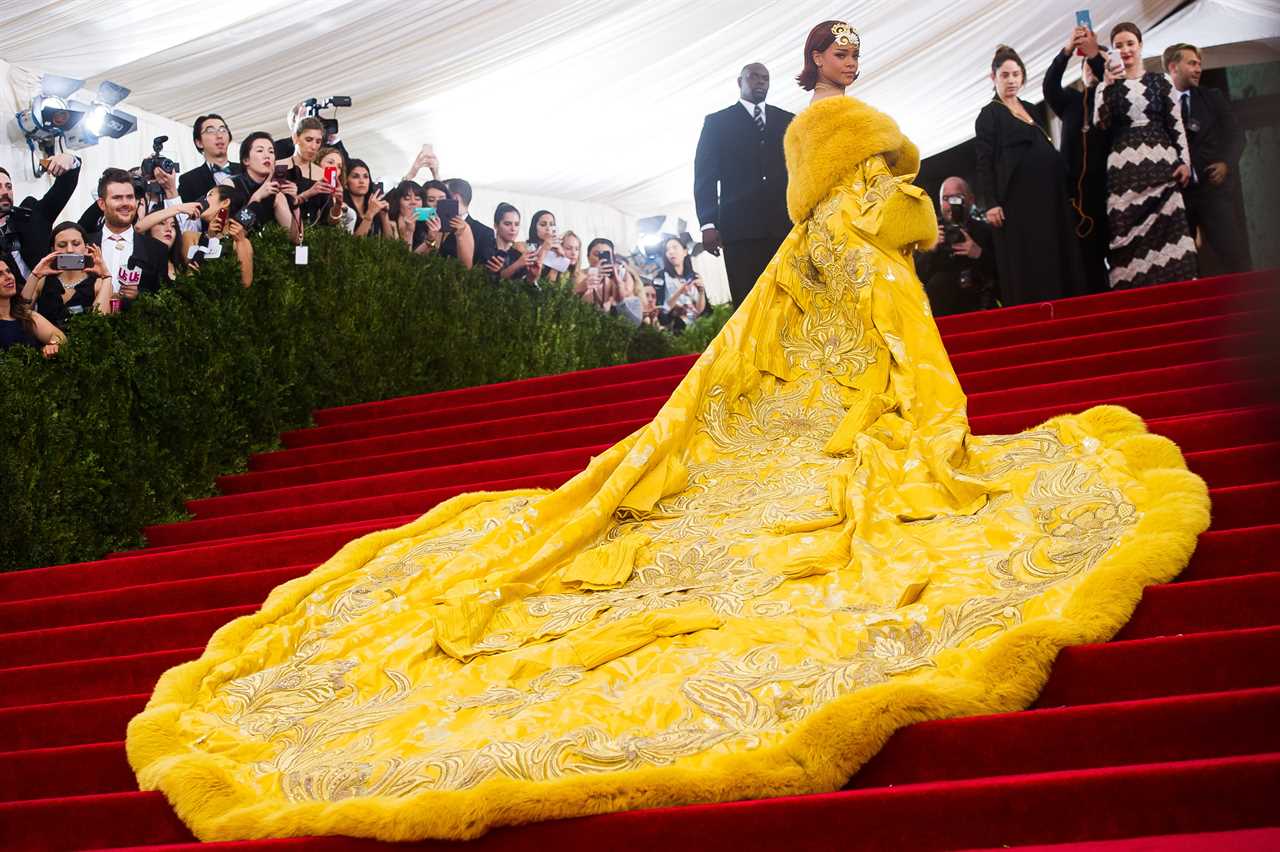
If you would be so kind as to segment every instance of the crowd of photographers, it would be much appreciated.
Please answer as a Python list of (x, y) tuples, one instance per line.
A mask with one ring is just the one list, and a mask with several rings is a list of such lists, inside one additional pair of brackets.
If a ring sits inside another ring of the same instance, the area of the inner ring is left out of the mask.
[(73, 222), (64, 211), (81, 177), (81, 161), (69, 152), (48, 158), (45, 167), (55, 181), (42, 198), (29, 197), (16, 206), (10, 173), (0, 166), (0, 349), (29, 344), (53, 356), (65, 341), (68, 318), (89, 311), (112, 313), (127, 309), (134, 299), (174, 283), (183, 271), (235, 255), (244, 287), (253, 283), (253, 246), (250, 237), (272, 222), (281, 226), (298, 247), (298, 262), (305, 262), (305, 234), (312, 227), (342, 228), (357, 237), (399, 240), (412, 252), (453, 258), (465, 268), (482, 267), (492, 279), (523, 282), (528, 287), (565, 286), (585, 302), (637, 325), (651, 325), (676, 333), (710, 309), (702, 279), (691, 269), (689, 237), (668, 239), (660, 268), (617, 252), (610, 239), (597, 236), (586, 244), (574, 231), (560, 231), (554, 213), (538, 210), (524, 226), (519, 210), (507, 203), (497, 206), (492, 227), (471, 217), (472, 187), (464, 178), (440, 179), (439, 161), (430, 145), (424, 146), (400, 181), (389, 187), (374, 181), (368, 163), (347, 154), (334, 122), (311, 115), (297, 119), (291, 139), (276, 141), (267, 132), (251, 132), (236, 144), (231, 127), (220, 115), (208, 113), (195, 119), (192, 138), (204, 161), (185, 172), (162, 153), (165, 136), (155, 139), (152, 155), (134, 170), (108, 168), (97, 182), (97, 200)]

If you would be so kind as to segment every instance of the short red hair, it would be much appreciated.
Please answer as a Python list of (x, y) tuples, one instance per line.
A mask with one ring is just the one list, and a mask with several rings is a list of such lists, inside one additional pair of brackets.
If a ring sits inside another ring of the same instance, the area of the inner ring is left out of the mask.
[(811, 30), (806, 40), (804, 50), (804, 64), (801, 72), (796, 78), (798, 85), (806, 91), (811, 91), (815, 88), (818, 81), (818, 68), (813, 59), (813, 52), (823, 53), (836, 40), (832, 28), (844, 22), (836, 20), (829, 20), (819, 24)]

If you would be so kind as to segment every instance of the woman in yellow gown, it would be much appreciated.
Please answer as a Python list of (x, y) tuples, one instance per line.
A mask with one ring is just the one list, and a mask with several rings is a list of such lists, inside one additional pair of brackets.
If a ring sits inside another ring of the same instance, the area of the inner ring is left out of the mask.
[(201, 658), (168, 671), (128, 733), (128, 754), (143, 789), (161, 789), (199, 838), (221, 839), (339, 833), (394, 840), (473, 837), (496, 825), (641, 807), (827, 791), (840, 788), (898, 727), (931, 718), (1022, 709), (1035, 698), (1059, 649), (1108, 639), (1128, 619), (1146, 584), (1169, 581), (1183, 568), (1208, 520), (1208, 492), (1170, 441), (1146, 433), (1139, 418), (1121, 408), (1099, 407), (1010, 437), (969, 434), (964, 400), (911, 264), (911, 247), (936, 239), (933, 206), (912, 182), (919, 156), (891, 119), (842, 93), (856, 76), (858, 36), (842, 22), (824, 22), (806, 45), (806, 82), (816, 101), (793, 121), (786, 138), (792, 231), (745, 303), (651, 422), (609, 450), (559, 490), (480, 493), (453, 498), (407, 526), (354, 540), (319, 569), (274, 589), (260, 611), (219, 629)]

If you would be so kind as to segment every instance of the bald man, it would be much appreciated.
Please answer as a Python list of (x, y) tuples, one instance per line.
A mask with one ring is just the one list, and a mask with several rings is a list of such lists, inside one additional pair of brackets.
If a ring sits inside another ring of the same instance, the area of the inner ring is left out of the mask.
[(738, 78), (740, 100), (725, 109), (706, 116), (696, 151), (694, 169), (694, 194), (704, 247), (714, 254), (723, 253), (734, 305), (740, 306), (791, 228), (786, 206), (787, 175), (783, 147), (784, 134), (794, 114), (765, 103), (770, 81), (768, 69), (760, 63), (745, 65)]
[(974, 195), (967, 181), (953, 175), (944, 181), (940, 190), (940, 208), (939, 241), (931, 251), (917, 253), (915, 257), (917, 273), (924, 285), (934, 316), (941, 316), (996, 307), (998, 295), (994, 247), (991, 228), (984, 219), (974, 215)]

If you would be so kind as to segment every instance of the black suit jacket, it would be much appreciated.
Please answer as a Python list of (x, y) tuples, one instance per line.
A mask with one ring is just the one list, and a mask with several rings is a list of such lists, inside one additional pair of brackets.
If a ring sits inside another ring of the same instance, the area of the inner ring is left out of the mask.
[[(1243, 131), (1236, 120), (1228, 100), (1222, 92), (1214, 88), (1198, 86), (1190, 89), (1190, 106), (1191, 120), (1186, 127), (1191, 151), (1192, 165), (1198, 176), (1202, 176), (1210, 163), (1225, 162), (1234, 173), (1244, 148), (1245, 141)], [(1175, 90), (1174, 99), (1181, 98)]]
[[(204, 162), (190, 170), (181, 174), (178, 183), (178, 193), (183, 202), (200, 201), (215, 185), (213, 174)], [(229, 163), (229, 173), (237, 176), (240, 172), (240, 167), (233, 163)]]
[(781, 240), (791, 229), (786, 206), (787, 173), (782, 140), (794, 114), (766, 105), (764, 134), (760, 133), (753, 119), (739, 101), (728, 108), (706, 116), (695, 156), (694, 194), (698, 217), (702, 224), (715, 223), (723, 242), (771, 237)]
[(42, 198), (37, 201), (33, 196), (23, 200), (22, 211), (10, 211), (13, 231), (21, 242), (20, 253), (29, 270), (33, 269), (51, 250), (52, 229), (77, 186), (80, 173), (80, 166), (58, 176)]
[[(164, 244), (149, 235), (135, 232), (133, 239), (133, 251), (128, 264), (142, 272), (138, 290), (143, 293), (154, 293), (159, 291), (163, 283), (167, 280), (168, 266), (168, 250)], [(102, 239), (102, 229), (90, 234), (90, 243), (100, 247)]]

